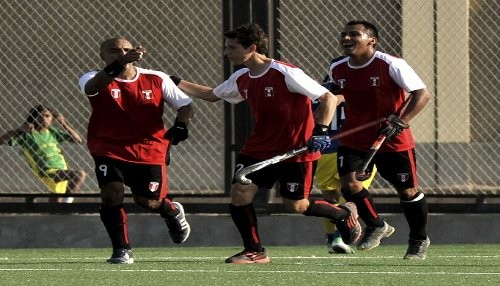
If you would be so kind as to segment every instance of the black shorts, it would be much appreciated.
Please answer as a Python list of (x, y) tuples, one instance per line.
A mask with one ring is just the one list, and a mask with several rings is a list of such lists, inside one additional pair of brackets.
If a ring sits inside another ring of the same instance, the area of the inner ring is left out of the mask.
[[(373, 165), (377, 165), (377, 172), (385, 179), (392, 184), (395, 188), (400, 189), (412, 188), (417, 186), (416, 163), (414, 148), (406, 151), (396, 152), (376, 153), (368, 168), (370, 171), (373, 167)], [(339, 174), (341, 177), (347, 174), (355, 171), (362, 167), (364, 158), (367, 153), (351, 148), (342, 146), (338, 148), (337, 156), (338, 154), (337, 161)]]
[[(252, 180), (252, 183), (256, 184), (259, 188), (264, 188), (271, 189), (277, 181), (279, 184), (279, 191), (282, 197), (293, 200), (300, 200), (309, 197), (313, 184), (313, 179), (317, 163), (317, 161), (313, 161), (311, 162), (281, 162), (264, 168), (248, 175), (246, 177)], [(240, 154), (236, 162), (236, 168), (234, 174), (239, 170), (245, 167), (261, 161), (261, 160), (253, 158)], [(233, 174), (233, 184), (236, 182)]]
[(117, 160), (105, 157), (94, 157), (95, 167), (95, 171), (98, 183), (100, 187), (112, 182), (119, 182), (129, 187), (131, 191), (134, 195), (156, 200), (164, 198), (167, 194), (168, 181), (167, 174), (167, 170), (166, 166), (158, 165), (151, 165), (134, 163)]

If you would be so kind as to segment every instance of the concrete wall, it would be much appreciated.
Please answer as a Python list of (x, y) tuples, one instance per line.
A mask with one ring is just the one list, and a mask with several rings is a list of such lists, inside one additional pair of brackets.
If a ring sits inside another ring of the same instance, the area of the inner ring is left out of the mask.
[[(40, 248), (53, 247), (57, 248), (76, 247), (80, 248), (93, 247), (110, 247), (110, 242), (98, 215), (0, 215), (0, 248)], [(428, 227), (429, 235), (433, 244), (466, 243), (500, 243), (500, 229), (492, 226), (500, 226), (500, 214), (435, 214), (430, 214)], [(259, 229), (264, 246), (281, 245), (320, 245), (324, 243), (321, 219), (296, 215), (259, 216)], [(242, 243), (230, 217), (226, 215), (200, 215), (188, 214), (187, 216), (192, 228), (191, 236), (183, 246), (238, 246)], [(178, 247), (170, 239), (165, 225), (159, 216), (147, 214), (129, 214), (130, 241), (133, 247)], [(382, 214), (387, 221), (396, 228), (395, 234), (389, 238), (384, 240), (382, 244), (407, 244), (408, 227), (402, 214)]]

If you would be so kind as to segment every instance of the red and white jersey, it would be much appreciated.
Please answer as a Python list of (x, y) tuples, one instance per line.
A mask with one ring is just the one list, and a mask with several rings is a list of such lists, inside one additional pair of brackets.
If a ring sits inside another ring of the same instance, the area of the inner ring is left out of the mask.
[[(167, 141), (163, 137), (166, 131), (162, 118), (164, 110), (164, 102), (175, 110), (189, 104), (193, 101), (179, 89), (166, 73), (136, 67), (137, 73), (133, 79), (127, 80), (116, 78), (107, 86), (96, 94), (88, 96), (92, 108), (92, 112), (88, 126), (87, 144), (91, 154), (95, 156), (103, 156), (129, 162), (159, 165), (165, 164)], [(85, 85), (98, 71), (92, 71), (83, 75), (79, 81), (80, 89), (84, 92)]]
[[(346, 100), (345, 111), (346, 119), (343, 123), (341, 131), (351, 129), (366, 123), (398, 112), (406, 97), (406, 93), (427, 87), (413, 69), (402, 59), (377, 51), (368, 63), (362, 66), (353, 66), (349, 64), (349, 57), (331, 64), (329, 74), (331, 80), (339, 85)], [(341, 145), (364, 151), (368, 150), (377, 137), (377, 132), (381, 126), (375, 126), (340, 139)], [(415, 147), (414, 139), (410, 129), (405, 129), (401, 134), (384, 143), (378, 152), (401, 151), (408, 150)]]
[[(329, 91), (307, 75), (300, 69), (290, 64), (273, 60), (267, 70), (258, 76), (251, 76), (248, 68), (241, 69), (232, 74), (228, 80), (216, 87), (213, 91), (216, 96), (231, 103), (237, 103), (245, 100), (249, 103), (255, 124), (252, 133), (239, 153), (259, 159), (266, 159), (289, 151), (304, 146), (312, 134), (315, 125), (311, 105), (311, 99), (315, 100)], [(293, 157), (287, 161), (295, 162), (311, 161), (319, 158), (320, 152), (311, 153), (305, 152), (299, 156)]]

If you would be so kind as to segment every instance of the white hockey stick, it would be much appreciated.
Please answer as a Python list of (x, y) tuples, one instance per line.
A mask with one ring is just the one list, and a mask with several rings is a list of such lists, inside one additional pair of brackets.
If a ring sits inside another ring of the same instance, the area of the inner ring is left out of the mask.
[[(257, 171), (271, 165), (273, 165), (300, 154), (308, 150), (309, 146), (304, 146), (273, 157), (246, 167), (236, 172), (235, 176), (235, 180), (240, 183), (246, 185), (253, 183), (250, 179), (246, 178), (247, 175)], [(337, 134), (331, 137), (331, 140), (336, 140), (351, 134), (381, 123), (385, 122), (386, 118), (380, 118), (380, 119), (369, 122)]]

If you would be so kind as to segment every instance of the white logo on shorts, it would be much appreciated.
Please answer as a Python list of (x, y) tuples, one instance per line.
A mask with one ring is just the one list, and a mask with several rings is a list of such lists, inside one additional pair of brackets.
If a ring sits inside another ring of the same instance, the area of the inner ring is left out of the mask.
[(401, 173), (397, 174), (397, 175), (400, 182), (404, 182), (408, 181), (409, 177), (409, 174), (407, 173)]
[(295, 192), (298, 188), (299, 184), (297, 183), (289, 183), (291, 182), (287, 183), (287, 190), (290, 192)]
[(157, 189), (158, 191), (159, 183), (157, 182), (150, 182), (149, 185), (149, 189), (151, 192), (155, 192)]

